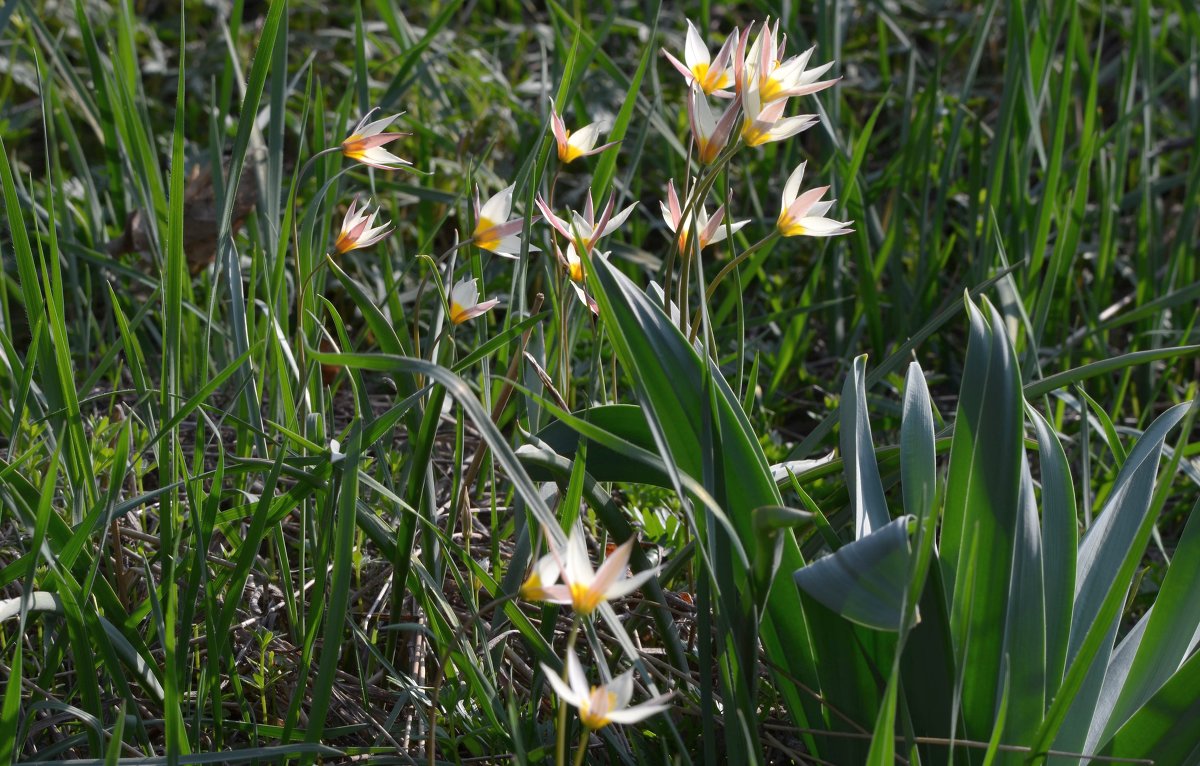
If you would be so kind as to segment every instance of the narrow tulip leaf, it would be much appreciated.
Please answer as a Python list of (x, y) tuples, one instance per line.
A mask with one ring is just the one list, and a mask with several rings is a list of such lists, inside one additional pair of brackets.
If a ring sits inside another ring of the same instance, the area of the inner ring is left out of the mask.
[[(588, 473), (598, 481), (639, 483), (671, 488), (670, 478), (665, 471), (657, 470), (638, 461), (631, 461), (626, 453), (591, 441), (588, 456)], [(651, 453), (657, 449), (641, 406), (618, 404), (591, 407), (576, 413), (579, 418)], [(578, 433), (562, 420), (556, 420), (538, 433), (537, 438), (543, 441), (559, 455), (573, 459), (578, 443)]]
[(800, 589), (838, 614), (858, 624), (878, 630), (895, 631), (901, 626), (910, 562), (909, 529), (913, 519), (905, 516), (852, 543), (794, 572), (794, 578)]
[(854, 514), (854, 536), (857, 541), (886, 525), (890, 520), (875, 454), (867, 411), (865, 391), (865, 354), (854, 359), (851, 371), (845, 379), (840, 407), (841, 419), (840, 445), (844, 460), (844, 472)]

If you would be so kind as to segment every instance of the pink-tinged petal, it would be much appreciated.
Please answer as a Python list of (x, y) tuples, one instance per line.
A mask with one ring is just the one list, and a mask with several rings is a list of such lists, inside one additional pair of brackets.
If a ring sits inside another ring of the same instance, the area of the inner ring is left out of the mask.
[(835, 236), (852, 232), (852, 228), (848, 228), (852, 222), (841, 222), (825, 217), (804, 217), (799, 219), (799, 225), (803, 227), (805, 234), (809, 236)]
[(599, 312), (598, 305), (592, 297), (575, 281), (569, 282), (573, 288), (578, 299), (594, 314), (598, 316)]
[(830, 186), (824, 186), (809, 190), (800, 195), (787, 209), (787, 213), (790, 218), (797, 219), (801, 218), (807, 215), (810, 209), (828, 190)]
[(661, 212), (663, 219), (667, 226), (672, 232), (676, 232), (676, 224), (667, 203), (660, 201), (659, 203)]
[[(716, 241), (715, 238), (717, 232), (722, 229), (722, 224), (725, 213), (725, 207), (723, 204), (711, 218), (704, 222), (701, 227), (700, 239), (701, 247)], [(700, 222), (698, 215), (698, 224)]]
[(786, 97), (801, 96), (812, 94), (828, 88), (839, 82), (841, 77), (818, 82), (801, 86), (784, 91), (782, 95)]
[(395, 132), (391, 133), (383, 134), (373, 136), (363, 137), (354, 142), (354, 149), (364, 151), (385, 145), (409, 134), (404, 133)]
[(673, 231), (677, 228), (683, 217), (680, 203), (673, 183), (673, 178), (668, 183), (667, 193), (668, 201), (668, 207), (670, 215), (670, 221), (668, 221)]
[(568, 134), (564, 123), (558, 112), (553, 98), (550, 98), (551, 108), (551, 126), (552, 132), (559, 147), (566, 146), (568, 139)]
[(781, 210), (787, 211), (798, 196), (806, 165), (806, 161), (801, 163), (792, 172), (786, 182), (783, 191), (781, 201)]
[(709, 65), (711, 61), (707, 47), (692, 22), (688, 19), (685, 39), (684, 58), (689, 69), (693, 69), (698, 65)]
[(730, 59), (739, 44), (739, 30), (735, 27), (722, 46), (719, 50), (717, 55), (713, 60), (711, 64), (710, 70), (713, 71), (723, 72), (729, 65)]
[(543, 596), (542, 600), (548, 603), (563, 605), (571, 605), (573, 601), (569, 585), (558, 585), (548, 586), (543, 589)]
[(779, 120), (768, 130), (769, 141), (777, 141), (784, 140), (812, 127), (818, 123), (819, 119), (814, 115), (800, 115)]
[[(590, 227), (594, 228), (595, 219), (594, 210), (594, 200), (590, 187), (589, 189), (585, 204), (584, 215), (589, 226)], [(609, 204), (610, 208), (612, 204), (611, 198)]]
[(680, 61), (665, 49), (661, 49), (663, 53), (671, 64), (683, 75), (686, 81), (690, 84), (695, 80), (694, 75), (684, 63)]
[(619, 139), (618, 141), (612, 141), (592, 149), (579, 155), (579, 157), (596, 155), (604, 151), (621, 143)]
[(583, 700), (578, 695), (567, 683), (562, 680), (556, 672), (547, 665), (539, 663), (542, 670), (557, 695), (565, 702), (574, 707), (579, 707)]
[(609, 588), (625, 573), (635, 540), (631, 538), (624, 543), (617, 547), (607, 558), (596, 573), (592, 586), (596, 590), (602, 593), (607, 594)]
[(556, 230), (566, 238), (571, 239), (572, 237), (569, 224), (564, 220), (560, 218), (552, 211), (544, 200), (539, 196), (535, 198), (535, 203), (548, 223)]
[[(484, 232), (480, 232), (475, 236), (479, 236), (486, 233), (490, 237), (503, 238), (522, 231), (524, 224), (523, 218), (518, 218), (492, 226)], [(540, 220), (540, 216), (532, 216), (531, 224)]]
[(456, 323), (462, 323), (478, 317), (488, 312), (499, 304), (499, 299), (492, 299), (476, 304), (474, 307), (464, 310), (459, 316)]
[(404, 112), (400, 112), (362, 126), (361, 129), (356, 129), (354, 134), (364, 138), (378, 135), (390, 125), (395, 120), (404, 114)]
[[(751, 22), (747, 27), (744, 33), (740, 34), (736, 52), (733, 58), (733, 63), (735, 87), (738, 92), (744, 92), (745, 88), (745, 79), (747, 52), (746, 48), (753, 31), (754, 22)], [(751, 48), (751, 55), (753, 55), (753, 48)]]

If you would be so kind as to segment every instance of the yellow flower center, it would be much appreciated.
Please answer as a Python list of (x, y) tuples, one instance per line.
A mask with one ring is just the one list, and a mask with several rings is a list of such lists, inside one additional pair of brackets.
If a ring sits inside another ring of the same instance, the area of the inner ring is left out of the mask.
[(568, 272), (571, 280), (577, 283), (582, 283), (584, 279), (582, 261), (577, 258), (568, 263)]
[(577, 583), (572, 583), (569, 587), (572, 600), (573, 608), (582, 616), (590, 615), (599, 605), (604, 600), (603, 594), (585, 585)]
[(746, 145), (752, 147), (759, 146), (767, 142), (769, 138), (769, 130), (763, 128), (763, 124), (755, 120), (747, 120), (742, 129), (742, 138)]
[(457, 325), (467, 321), (467, 316), (466, 316), (468, 309), (455, 301), (451, 301), (450, 306), (449, 318), (453, 324)]
[(497, 223), (485, 218), (481, 218), (477, 222), (473, 236), (474, 241), (479, 248), (491, 251), (499, 245), (500, 238), (494, 235)]
[(781, 82), (772, 75), (764, 78), (760, 81), (760, 98), (764, 104), (777, 99), (783, 95), (784, 89)]
[(342, 144), (342, 151), (345, 156), (354, 159), (359, 159), (364, 155), (366, 150), (364, 137), (357, 134), (348, 137)]
[(344, 232), (340, 233), (334, 244), (335, 249), (339, 254), (343, 254), (355, 248), (355, 240)]
[(519, 597), (528, 601), (540, 601), (545, 599), (545, 592), (540, 578), (535, 570), (522, 585), (519, 590)]
[(697, 141), (699, 149), (699, 158), (703, 164), (711, 164), (716, 158), (722, 147), (715, 142), (705, 138), (698, 137)]
[(594, 710), (590, 702), (597, 697), (597, 691), (601, 691), (599, 687), (592, 687), (589, 697), (580, 709), (580, 721), (587, 728), (594, 731), (604, 727), (611, 722), (607, 714), (615, 705), (616, 698), (613, 692), (604, 692), (607, 703), (602, 710)]
[(578, 146), (570, 143), (571, 132), (566, 130), (567, 141), (558, 146), (558, 154), (560, 161), (565, 164), (569, 164), (583, 155), (582, 149)]
[(785, 210), (780, 216), (777, 222), (778, 228), (782, 236), (789, 237), (803, 235), (807, 233), (805, 227), (800, 224), (799, 220), (795, 219), (788, 215)]

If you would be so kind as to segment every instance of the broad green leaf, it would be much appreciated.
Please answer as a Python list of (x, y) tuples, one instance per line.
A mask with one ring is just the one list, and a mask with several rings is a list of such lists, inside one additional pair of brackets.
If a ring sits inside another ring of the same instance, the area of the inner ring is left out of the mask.
[(910, 567), (909, 529), (914, 520), (906, 515), (794, 572), (794, 579), (801, 589), (836, 613), (858, 624), (878, 630), (895, 631), (901, 627)]
[[(1006, 624), (1014, 547), (1017, 533), (1022, 451), (1022, 399), (1016, 361), (999, 313), (986, 302), (987, 317), (969, 301), (970, 335), (951, 449), (941, 541), (942, 574), (950, 590), (952, 638), (962, 682), (962, 717), (968, 737), (981, 738), (990, 732), (995, 719), (1005, 632), (997, 628)], [(976, 556), (973, 581), (961, 581), (973, 549)]]

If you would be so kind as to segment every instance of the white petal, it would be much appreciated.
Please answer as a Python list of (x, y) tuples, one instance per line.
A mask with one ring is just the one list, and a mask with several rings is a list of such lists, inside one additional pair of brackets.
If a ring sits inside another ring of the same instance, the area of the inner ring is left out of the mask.
[(693, 68), (698, 64), (709, 64), (711, 61), (709, 53), (703, 40), (694, 26), (689, 19), (687, 23), (688, 29), (685, 40), (685, 62), (689, 68)]
[(622, 710), (610, 712), (607, 717), (610, 722), (622, 724), (633, 724), (669, 709), (670, 705), (653, 702), (647, 702)]
[(589, 685), (581, 665), (576, 654), (572, 650), (569, 654), (566, 661), (568, 679), (572, 688), (579, 697), (585, 697), (589, 691)]
[(638, 203), (635, 202), (609, 219), (603, 230), (598, 236), (601, 237), (606, 236), (614, 231), (624, 223)]
[(554, 690), (562, 700), (575, 707), (579, 707), (582, 700), (567, 683), (564, 682), (555, 671), (546, 665), (540, 663), (541, 668)]
[(595, 145), (598, 139), (601, 128), (601, 123), (592, 123), (571, 134), (568, 140), (568, 144), (582, 153), (590, 151)]
[(799, 219), (799, 224), (804, 228), (804, 233), (810, 236), (830, 236), (841, 233), (845, 233), (846, 229), (852, 222), (841, 222), (825, 217), (807, 216)]
[(494, 195), (482, 206), (479, 215), (495, 224), (501, 224), (507, 222), (511, 209), (514, 186), (510, 185)]
[(788, 209), (798, 196), (800, 185), (803, 179), (806, 162), (802, 162), (792, 173), (785, 184), (782, 195), (782, 210)]
[(658, 570), (656, 568), (640, 572), (626, 579), (620, 580), (608, 586), (605, 592), (605, 596), (606, 600), (613, 600), (621, 598), (639, 589), (644, 583), (657, 574)]
[(569, 584), (579, 584), (587, 587), (593, 582), (595, 575), (592, 568), (583, 536), (578, 527), (574, 527), (571, 532), (568, 541), (567, 551), (563, 574), (564, 580)]
[(613, 711), (620, 710), (626, 707), (632, 698), (634, 688), (632, 675), (634, 670), (630, 668), (615, 678), (606, 685), (606, 690), (614, 695), (614, 702), (612, 706)]

